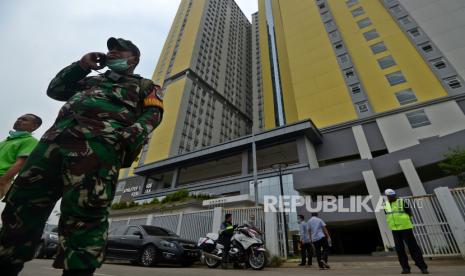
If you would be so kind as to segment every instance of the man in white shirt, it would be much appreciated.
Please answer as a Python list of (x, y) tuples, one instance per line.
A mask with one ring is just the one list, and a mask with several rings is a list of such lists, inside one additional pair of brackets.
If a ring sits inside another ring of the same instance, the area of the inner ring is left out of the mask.
[(330, 267), (328, 264), (329, 246), (330, 248), (331, 239), (329, 233), (323, 220), (319, 218), (317, 213), (312, 213), (312, 217), (308, 220), (307, 225), (308, 231), (315, 249), (318, 264), (321, 269), (329, 269)]

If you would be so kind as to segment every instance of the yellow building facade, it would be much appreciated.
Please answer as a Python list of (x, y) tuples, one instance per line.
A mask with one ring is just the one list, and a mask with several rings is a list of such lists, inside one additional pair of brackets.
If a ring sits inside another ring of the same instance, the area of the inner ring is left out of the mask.
[[(322, 128), (367, 116), (395, 109), (407, 103), (402, 96), (410, 97), (410, 102), (421, 102), (445, 96), (447, 92), (417, 49), (392, 17), (381, 1), (375, 0), (344, 1), (340, 0), (317, 1), (295, 0), (259, 0), (260, 53), (262, 64), (265, 128), (269, 129), (277, 126), (276, 83), (273, 76), (279, 75), (281, 88), (283, 112), (286, 124), (311, 118), (318, 128)], [(351, 83), (346, 78), (345, 73), (355, 74), (358, 86), (352, 91)], [(273, 51), (278, 54), (275, 61), (279, 64), (279, 74), (273, 71)], [(274, 44), (270, 36), (270, 24), (274, 26)], [(360, 90), (364, 94), (364, 98), (357, 97)], [(339, 53), (339, 47), (345, 51)]]

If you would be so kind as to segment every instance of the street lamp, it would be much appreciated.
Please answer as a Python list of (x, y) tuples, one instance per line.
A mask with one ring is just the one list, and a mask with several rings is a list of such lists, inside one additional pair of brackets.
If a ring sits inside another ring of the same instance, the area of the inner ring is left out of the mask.
[(285, 244), (286, 254), (287, 256), (289, 252), (288, 247), (288, 228), (286, 214), (285, 214), (282, 202), (283, 202), (284, 191), (282, 177), (282, 171), (288, 166), (284, 163), (276, 163), (271, 166), (274, 170), (279, 172), (279, 184), (280, 188), (281, 200), (280, 202), (282, 206), (279, 206), (281, 211), (283, 226), (284, 224)]

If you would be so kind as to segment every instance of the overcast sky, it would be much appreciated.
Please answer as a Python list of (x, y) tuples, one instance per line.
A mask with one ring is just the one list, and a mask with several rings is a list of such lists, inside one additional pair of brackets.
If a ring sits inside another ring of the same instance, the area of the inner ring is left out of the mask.
[[(180, 0), (44, 0), (12, 0), (8, 1), (0, 0), (0, 87), (1, 91), (0, 110), (0, 140), (6, 137), (16, 118), (25, 113), (33, 113), (42, 117), (44, 124), (34, 135), (39, 138), (52, 124), (62, 104), (47, 97), (45, 93), (49, 82), (60, 69), (79, 59), (86, 53), (92, 51), (106, 52), (106, 39), (111, 36), (127, 38), (133, 41), (141, 50), (141, 61), (135, 72), (145, 77), (151, 77), (168, 32), (177, 10)], [(248, 17), (257, 10), (257, 0), (235, 0)]]

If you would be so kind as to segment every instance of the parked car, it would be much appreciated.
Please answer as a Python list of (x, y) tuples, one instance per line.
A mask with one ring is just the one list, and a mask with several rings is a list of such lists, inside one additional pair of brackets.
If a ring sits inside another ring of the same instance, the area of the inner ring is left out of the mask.
[(143, 266), (152, 266), (158, 263), (178, 263), (184, 266), (189, 266), (200, 260), (201, 253), (195, 242), (187, 240), (181, 238), (171, 231), (163, 228), (149, 225), (142, 225), (138, 226), (124, 226), (114, 229), (109, 232), (108, 240), (106, 250), (106, 259), (128, 260), (135, 264), (139, 264)]
[(58, 246), (58, 225), (46, 224), (43, 233), (41, 237), (41, 240), (35, 252), (35, 258), (51, 258), (56, 254)]

